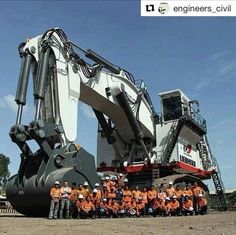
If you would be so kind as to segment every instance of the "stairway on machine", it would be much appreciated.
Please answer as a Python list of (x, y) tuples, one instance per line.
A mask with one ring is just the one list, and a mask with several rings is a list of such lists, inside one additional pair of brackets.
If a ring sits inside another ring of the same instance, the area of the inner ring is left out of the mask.
[(198, 146), (199, 150), (203, 165), (204, 170), (209, 170), (210, 164), (211, 162), (213, 167), (212, 175), (212, 179), (215, 187), (216, 193), (218, 196), (220, 204), (220, 209), (223, 210), (227, 210), (228, 204), (225, 194), (225, 190), (223, 182), (221, 177), (220, 170), (215, 157), (213, 156), (209, 145), (208, 140), (206, 135), (204, 135), (200, 141)]

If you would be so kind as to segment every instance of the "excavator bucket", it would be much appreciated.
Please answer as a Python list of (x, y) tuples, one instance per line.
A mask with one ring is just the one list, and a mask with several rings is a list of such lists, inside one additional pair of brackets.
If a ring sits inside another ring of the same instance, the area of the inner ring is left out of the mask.
[(96, 172), (94, 157), (82, 148), (77, 149), (77, 148), (67, 152), (64, 148), (60, 150), (56, 149), (46, 162), (43, 153), (39, 152), (34, 156), (29, 159), (24, 169), (23, 173), (21, 168), (18, 174), (11, 177), (8, 182), (6, 188), (7, 198), (15, 209), (20, 213), (29, 216), (37, 217), (48, 216), (50, 204), (50, 189), (54, 184), (55, 181), (59, 181), (61, 185), (66, 179), (70, 185), (74, 182), (83, 184), (86, 180), (89, 184), (90, 188), (92, 188), (94, 184), (98, 182), (99, 178)]

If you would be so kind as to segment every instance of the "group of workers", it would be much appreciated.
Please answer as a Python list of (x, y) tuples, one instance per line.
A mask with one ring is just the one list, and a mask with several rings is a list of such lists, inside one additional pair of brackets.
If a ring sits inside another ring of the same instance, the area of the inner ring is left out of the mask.
[(155, 217), (158, 216), (174, 216), (200, 214), (205, 214), (207, 211), (207, 201), (204, 190), (195, 181), (194, 185), (186, 185), (184, 189), (181, 189), (179, 184), (174, 187), (173, 182), (169, 182), (168, 187), (161, 186), (155, 189), (154, 185), (148, 188), (143, 188), (141, 191), (137, 185), (132, 191), (125, 182), (123, 174), (119, 174), (119, 177), (112, 177), (106, 176), (105, 180), (100, 188), (99, 182), (94, 185), (94, 188), (91, 192), (87, 181), (81, 184), (72, 183), (71, 187), (69, 186), (68, 181), (64, 181), (63, 186), (60, 187), (59, 181), (56, 181), (50, 192), (51, 202), (50, 206), (49, 219), (66, 218), (103, 218), (132, 217), (136, 216), (137, 217), (151, 215)]

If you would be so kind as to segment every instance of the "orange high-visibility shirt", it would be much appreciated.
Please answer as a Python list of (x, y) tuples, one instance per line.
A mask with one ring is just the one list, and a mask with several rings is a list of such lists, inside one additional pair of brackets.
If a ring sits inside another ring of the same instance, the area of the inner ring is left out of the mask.
[(110, 192), (111, 186), (110, 180), (106, 181), (102, 184), (105, 186), (106, 186), (108, 192)]
[(192, 197), (193, 195), (193, 193), (191, 189), (186, 190), (186, 188), (183, 192), (183, 194), (185, 194), (187, 196)]
[(107, 197), (110, 199), (112, 199), (116, 198), (116, 193), (112, 192), (114, 193), (109, 192), (111, 193), (108, 193)]
[(132, 194), (130, 190), (123, 190), (123, 201), (126, 202), (131, 202), (131, 200)]
[(183, 194), (183, 192), (180, 188), (179, 190), (175, 190), (175, 195), (176, 195), (179, 200)]
[(94, 208), (94, 206), (92, 202), (90, 201), (91, 202), (87, 202), (85, 199), (82, 203), (82, 209), (86, 211), (93, 210)]
[(148, 193), (148, 199), (151, 200), (155, 199), (157, 196), (157, 191), (155, 190), (149, 190)]
[(148, 193), (146, 192), (142, 192), (141, 196), (142, 194), (142, 202), (145, 204), (149, 203), (148, 202)]
[(127, 201), (129, 202), (125, 202), (124, 207), (126, 210), (130, 208), (131, 204), (131, 201)]
[(61, 192), (60, 188), (56, 188), (55, 187), (51, 188), (50, 192), (50, 196), (53, 198), (60, 198), (61, 196)]
[(84, 198), (87, 198), (89, 196), (90, 192), (89, 188), (84, 188), (80, 191), (82, 191), (82, 196), (83, 194)]
[(207, 199), (202, 197), (199, 197), (197, 200), (198, 207), (199, 206), (201, 207), (207, 205)]
[(77, 189), (72, 189), (71, 191), (71, 195), (70, 193), (69, 198), (71, 202), (75, 202), (76, 201), (78, 197), (78, 193)]
[(176, 200), (177, 201), (172, 201), (170, 202), (171, 206), (172, 209), (176, 209), (180, 207), (180, 205), (178, 201)]
[(156, 198), (153, 203), (152, 207), (153, 209), (160, 208), (161, 207), (161, 203), (160, 199), (158, 199)]
[(142, 202), (140, 203), (139, 201), (137, 204), (137, 209), (140, 210), (144, 208), (145, 206), (146, 205)]
[(183, 204), (183, 207), (189, 209), (190, 207), (194, 207), (193, 206), (192, 200), (188, 199), (189, 200), (185, 200)]
[(202, 194), (203, 190), (201, 187), (197, 186), (195, 187), (193, 187), (192, 190), (194, 196), (199, 196), (197, 195)]
[(113, 212), (117, 212), (119, 209), (119, 204), (117, 202), (113, 202), (111, 206)]
[(162, 205), (162, 209), (168, 211), (166, 210), (170, 210), (172, 207), (171, 208), (171, 203), (166, 201), (166, 203), (165, 201)]
[(99, 199), (97, 194), (92, 193), (91, 195), (90, 193), (90, 197), (93, 204), (94, 204), (99, 200), (101, 199)]
[(131, 201), (130, 208), (135, 209), (136, 209), (137, 205), (135, 201), (133, 201), (132, 203)]
[(133, 196), (133, 197), (137, 203), (139, 200), (139, 196), (140, 198), (142, 194), (140, 190), (135, 190), (132, 192)]
[(167, 196), (170, 197), (174, 196), (175, 194), (175, 188), (173, 187), (169, 188), (167, 188), (166, 191)]
[(100, 200), (102, 196), (102, 193), (100, 189), (98, 189), (97, 192), (97, 196)]
[(76, 205), (77, 208), (80, 209), (82, 208), (82, 202), (84, 201), (77, 200)]
[(106, 204), (102, 202), (99, 203), (99, 208), (106, 209), (107, 208), (107, 204)]

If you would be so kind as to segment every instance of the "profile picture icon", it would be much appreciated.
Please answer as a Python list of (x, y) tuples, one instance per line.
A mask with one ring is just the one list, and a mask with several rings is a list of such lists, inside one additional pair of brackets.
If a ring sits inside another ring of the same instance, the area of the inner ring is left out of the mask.
[(159, 4), (158, 10), (160, 14), (165, 14), (169, 12), (170, 8), (168, 3), (165, 3), (163, 2)]

